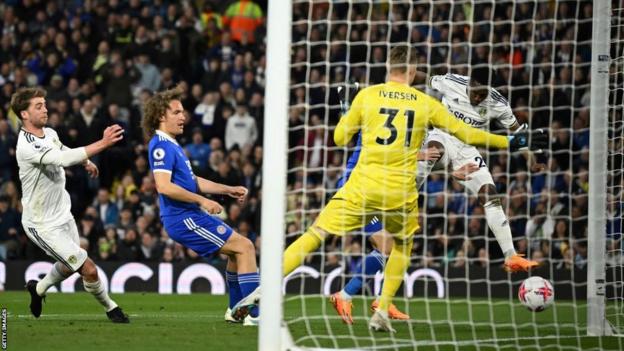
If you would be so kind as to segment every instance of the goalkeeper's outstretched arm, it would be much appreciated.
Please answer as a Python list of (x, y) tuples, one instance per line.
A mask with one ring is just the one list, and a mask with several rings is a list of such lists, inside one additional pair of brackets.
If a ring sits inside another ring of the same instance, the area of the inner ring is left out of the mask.
[(435, 127), (444, 130), (453, 135), (465, 143), (476, 146), (492, 147), (502, 149), (508, 148), (514, 150), (541, 149), (547, 147), (547, 136), (540, 130), (534, 132), (526, 131), (519, 132), (509, 136), (503, 136), (489, 133), (473, 127), (455, 118), (445, 109), (443, 105), (436, 100), (431, 98), (430, 124)]

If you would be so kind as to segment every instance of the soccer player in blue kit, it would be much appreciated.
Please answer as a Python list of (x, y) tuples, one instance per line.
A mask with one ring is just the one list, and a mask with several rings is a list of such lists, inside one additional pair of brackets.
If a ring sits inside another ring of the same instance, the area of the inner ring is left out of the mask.
[(248, 190), (241, 186), (228, 186), (207, 180), (194, 174), (189, 160), (175, 138), (183, 132), (185, 116), (181, 101), (183, 93), (179, 87), (154, 94), (145, 104), (142, 125), (145, 133), (149, 138), (149, 162), (154, 178), (159, 197), (161, 221), (170, 237), (203, 257), (207, 257), (216, 252), (226, 255), (228, 259), (226, 271), (230, 297), (229, 311), (231, 321), (242, 322), (246, 325), (257, 325), (259, 295), (251, 294), (259, 285), (259, 275), (257, 269), (255, 247), (249, 239), (237, 233), (220, 219), (214, 216), (223, 210), (220, 204), (203, 196), (203, 194), (221, 194), (230, 196), (241, 202), (245, 200)]

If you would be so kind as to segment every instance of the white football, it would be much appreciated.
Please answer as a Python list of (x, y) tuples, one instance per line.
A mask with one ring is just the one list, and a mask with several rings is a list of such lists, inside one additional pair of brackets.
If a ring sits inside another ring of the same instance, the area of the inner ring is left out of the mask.
[(531, 311), (536, 312), (540, 312), (546, 309), (554, 303), (554, 289), (551, 283), (547, 280), (538, 276), (534, 276), (524, 280), (519, 289), (518, 293), (518, 297), (521, 303)]

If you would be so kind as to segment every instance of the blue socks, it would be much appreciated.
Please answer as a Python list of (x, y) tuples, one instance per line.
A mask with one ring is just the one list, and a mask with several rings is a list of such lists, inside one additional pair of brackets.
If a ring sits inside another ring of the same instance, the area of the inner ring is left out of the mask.
[[(241, 298), (245, 297), (254, 291), (259, 285), (260, 279), (259, 275), (256, 271), (255, 273), (247, 273), (238, 275), (238, 284), (240, 288)], [(258, 316), (258, 308), (257, 306), (251, 309), (250, 314), (253, 318)]]
[(242, 295), (238, 280), (238, 276), (236, 272), (226, 271), (226, 279), (228, 287), (229, 293), (229, 308), (232, 308), (242, 299)]
[(343, 291), (350, 296), (358, 294), (362, 287), (365, 279), (373, 275), (378, 271), (383, 269), (385, 261), (384, 257), (378, 250), (373, 250), (370, 254), (366, 256), (364, 260), (357, 266), (353, 276), (344, 288)]

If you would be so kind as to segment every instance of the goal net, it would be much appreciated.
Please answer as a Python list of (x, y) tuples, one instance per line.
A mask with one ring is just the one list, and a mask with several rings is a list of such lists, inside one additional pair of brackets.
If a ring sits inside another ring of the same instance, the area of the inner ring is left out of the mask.
[(612, 4), (612, 17), (610, 29), (610, 65), (608, 73), (608, 87), (609, 91), (608, 106), (608, 133), (607, 180), (607, 210), (606, 275), (606, 301), (605, 316), (614, 332), (624, 336), (624, 247), (622, 243), (622, 231), (624, 203), (624, 50), (624, 2), (615, 0)]
[[(342, 237), (330, 237), (303, 265), (283, 280), (284, 302), (283, 322), (296, 348), (357, 349), (486, 350), (509, 349), (529, 350), (545, 348), (567, 350), (624, 348), (623, 340), (615, 338), (588, 338), (588, 229), (590, 106), (593, 2), (589, 1), (480, 1), (361, 1), (292, 0), (292, 12), (288, 128), (288, 160), (285, 220), (286, 247), (305, 231), (337, 190), (350, 155), (356, 150), (355, 141), (345, 148), (333, 144), (333, 131), (342, 113), (337, 88), (348, 86), (346, 100), (353, 94), (356, 81), (362, 88), (385, 81), (387, 55), (393, 46), (407, 43), (418, 50), (420, 72), (413, 86), (432, 95), (437, 94), (426, 86), (428, 77), (453, 73), (460, 77), (468, 75), (470, 66), (485, 65), (497, 72), (490, 83), (510, 105), (517, 120), (531, 129), (545, 128), (550, 134), (551, 146), (534, 159), (547, 166), (543, 171), (531, 168), (531, 154), (480, 149), (480, 160), (489, 168), (509, 222), (516, 251), (541, 263), (540, 267), (528, 273), (509, 274), (503, 270), (504, 255), (488, 226), (480, 201), (450, 175), (450, 169), (434, 170), (420, 190), (419, 201), (421, 232), (416, 235), (408, 271), (393, 303), (410, 317), (408, 321), (392, 321), (397, 333), (377, 333), (368, 329), (371, 304), (379, 294), (384, 281), (381, 272), (357, 274), (373, 248), (363, 229)], [(624, 326), (624, 281), (621, 221), (624, 179), (622, 171), (623, 143), (623, 17), (621, 1), (615, 1), (612, 29), (612, 63), (609, 76), (608, 229), (606, 247), (604, 315), (621, 334)], [(518, 300), (519, 285), (530, 276), (540, 276), (553, 283), (555, 294), (555, 304), (541, 313), (529, 312)], [(354, 324), (344, 324), (328, 297), (341, 289), (354, 277), (364, 280), (361, 291), (352, 295)], [(510, 133), (495, 122), (485, 129), (502, 134)]]

